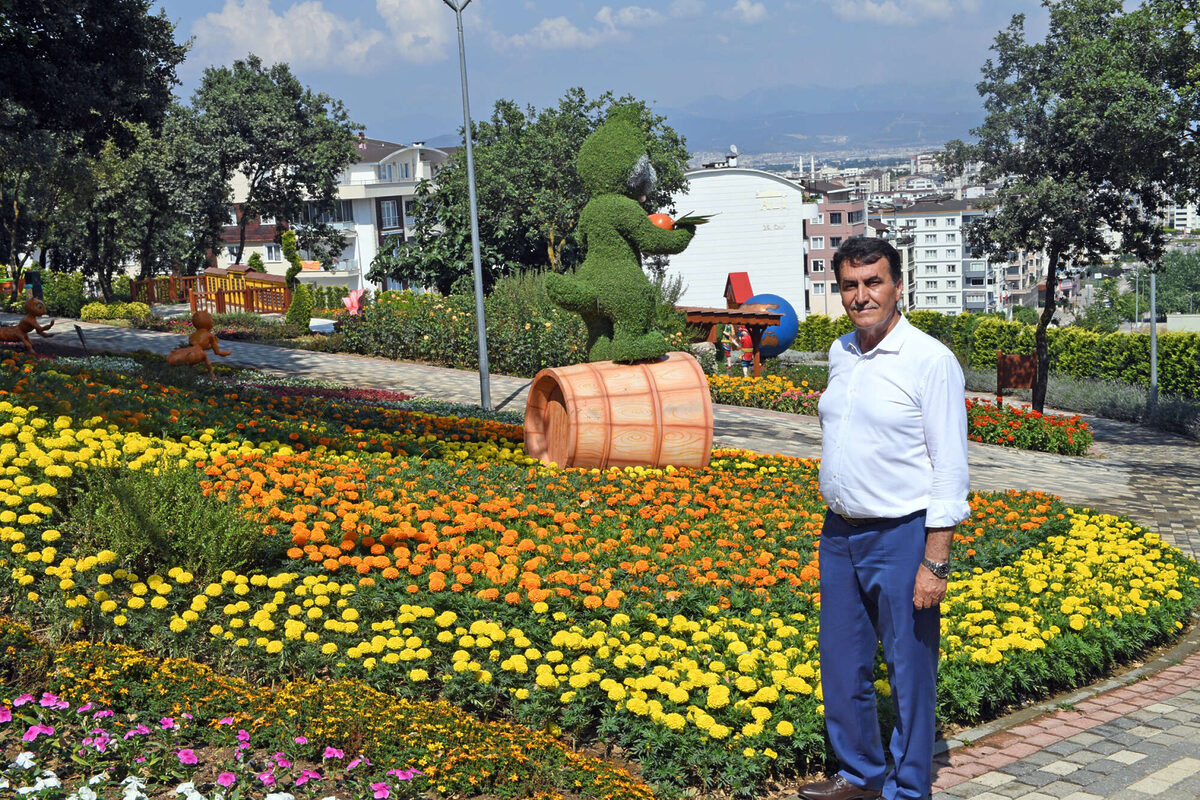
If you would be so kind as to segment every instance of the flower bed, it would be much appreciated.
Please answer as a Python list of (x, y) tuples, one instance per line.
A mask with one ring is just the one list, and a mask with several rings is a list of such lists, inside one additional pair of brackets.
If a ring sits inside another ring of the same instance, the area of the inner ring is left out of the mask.
[(1085, 455), (1094, 441), (1090, 427), (1079, 415), (1070, 416), (1039, 413), (1028, 406), (1006, 405), (968, 398), (967, 402), (969, 438), (976, 441), (1030, 450), (1072, 455)]
[[(62, 640), (117, 641), (148, 654), (202, 659), (230, 680), (253, 686), (316, 675), (385, 692), (394, 702), (450, 704), (477, 717), (509, 719), (578, 742), (621, 747), (649, 784), (688, 785), (754, 795), (769, 781), (805, 773), (825, 758), (816, 638), (817, 538), (823, 514), (813, 462), (720, 450), (707, 470), (547, 470), (525, 457), (513, 426), (211, 384), (187, 391), (140, 376), (9, 358), (0, 368), (0, 463), (0, 611)], [(1123, 520), (1070, 510), (1045, 494), (973, 494), (973, 516), (955, 532), (955, 570), (943, 623), (943, 673), (938, 703), (945, 721), (970, 722), (1009, 705), (1079, 683), (1174, 633), (1197, 603), (1197, 566), (1157, 539)], [(193, 470), (204, 494), (243, 508), (270, 544), (254, 569), (215, 569), (201, 561), (138, 561), (106, 545), (72, 515), (84, 479), (100, 470), (131, 476), (172, 468)], [(332, 721), (311, 742), (345, 736), (378, 763), (387, 749), (365, 736), (364, 720), (397, 716), (380, 711), (303, 716)], [(39, 687), (78, 701), (107, 699), (93, 665)], [(515, 768), (504, 761), (494, 768), (463, 757), (440, 765), (460, 789)], [(556, 763), (522, 781), (519, 793), (562, 786), (568, 767)], [(124, 670), (118, 651), (81, 646), (103, 660), (104, 676)], [(170, 685), (154, 702), (210, 695)], [(611, 796), (638, 796), (630, 782)], [(426, 767), (403, 758), (396, 768)]]
[[(969, 437), (973, 441), (1009, 447), (1069, 455), (1085, 455), (1094, 443), (1090, 427), (1079, 415), (1070, 416), (1038, 413), (1027, 406), (999, 405), (986, 401), (967, 398)], [(816, 416), (821, 393), (810, 389), (806, 380), (797, 385), (785, 377), (777, 375), (765, 375), (759, 378), (712, 375), (707, 377), (713, 403), (769, 409)]]

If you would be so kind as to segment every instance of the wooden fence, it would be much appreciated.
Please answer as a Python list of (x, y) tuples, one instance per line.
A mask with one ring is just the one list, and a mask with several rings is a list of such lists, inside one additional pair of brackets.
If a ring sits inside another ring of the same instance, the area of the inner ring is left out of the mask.
[(251, 313), (285, 313), (291, 302), (291, 292), (286, 286), (283, 276), (248, 272), (239, 265), (228, 269), (210, 268), (198, 276), (163, 276), (132, 282), (132, 299), (149, 305), (187, 302), (193, 313), (199, 310), (207, 310), (213, 313), (225, 313), (229, 311), (243, 311)]

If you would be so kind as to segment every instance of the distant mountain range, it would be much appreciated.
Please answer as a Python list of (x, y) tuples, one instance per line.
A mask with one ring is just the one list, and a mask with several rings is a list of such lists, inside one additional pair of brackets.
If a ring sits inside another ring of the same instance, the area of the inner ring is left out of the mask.
[[(970, 129), (982, 123), (984, 113), (973, 83), (962, 81), (908, 86), (864, 86), (849, 88), (786, 86), (757, 89), (735, 99), (716, 96), (703, 97), (680, 108), (655, 107), (686, 140), (692, 153), (725, 153), (734, 143), (742, 154), (781, 153), (819, 156), (936, 147), (953, 138), (968, 138)], [(453, 134), (436, 136), (427, 142), (434, 147), (457, 144), (460, 140)]]
[(864, 86), (844, 89), (792, 86), (757, 89), (739, 98), (705, 97), (678, 109), (662, 109), (670, 124), (686, 137), (689, 149), (695, 152), (727, 152), (730, 144), (736, 144), (743, 154), (788, 153), (819, 155), (937, 146), (950, 139), (968, 137), (970, 129), (982, 123), (984, 114), (973, 83), (954, 83), (908, 86)]

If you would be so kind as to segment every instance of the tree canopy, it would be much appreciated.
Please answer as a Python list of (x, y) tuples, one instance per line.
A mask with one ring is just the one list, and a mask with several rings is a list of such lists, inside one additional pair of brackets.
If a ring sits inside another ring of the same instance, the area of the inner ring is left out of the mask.
[(134, 145), (136, 138), (128, 124), (145, 123), (157, 129), (164, 118), (176, 80), (175, 67), (183, 61), (187, 46), (174, 42), (174, 27), (164, 12), (150, 15), (151, 0), (3, 0), (0, 17), (0, 134), (25, 135), (34, 129), (64, 135), (59, 145), (96, 154), (109, 142), (124, 150)]
[(239, 261), (245, 245), (245, 230), (249, 221), (259, 215), (298, 221), (308, 200), (328, 207), (336, 196), (339, 174), (358, 157), (353, 131), (360, 126), (350, 121), (341, 101), (303, 87), (283, 62), (266, 67), (257, 56), (251, 55), (242, 61), (235, 61), (232, 67), (209, 67), (192, 101), (206, 139), (220, 147), (219, 168), (227, 180), (240, 172), (248, 187), (239, 214), (240, 239), (237, 254)]
[(1068, 262), (1092, 263), (1117, 250), (1153, 263), (1161, 257), (1166, 240), (1157, 222), (1169, 196), (1184, 197), (1178, 156), (1188, 137), (1178, 93), (1171, 88), (1164, 59), (1169, 51), (1161, 19), (1142, 8), (1126, 14), (1119, 0), (1043, 0), (1051, 19), (1044, 42), (1026, 42), (1023, 15), (1014, 16), (1008, 28), (998, 33), (978, 87), (987, 113), (973, 144), (950, 142), (948, 160), (953, 166), (980, 160), (983, 180), (1001, 180), (997, 210), (969, 226), (966, 237), (977, 250), (1001, 258), (1018, 249), (1044, 250), (1048, 257), (1044, 310), (1037, 327), (1038, 384), (1033, 407), (1043, 408), (1048, 364), (1047, 327), (1054, 314), (1059, 268)]
[[(565, 271), (582, 260), (574, 235), (579, 213), (589, 198), (576, 173), (575, 161), (583, 141), (606, 119), (612, 107), (630, 104), (637, 106), (642, 126), (649, 132), (649, 155), (659, 177), (656, 192), (645, 202), (649, 211), (663, 207), (685, 186), (684, 171), (689, 156), (683, 138), (643, 102), (607, 92), (590, 100), (582, 88), (572, 88), (553, 106), (541, 110), (502, 99), (496, 103), (490, 119), (473, 124), (473, 136), (481, 253), (488, 283), (503, 275), (529, 270)], [(415, 235), (393, 252), (383, 253), (372, 266), (371, 279), (409, 280), (447, 291), (456, 279), (473, 272), (465, 149), (457, 150), (433, 180), (419, 184), (415, 215)]]

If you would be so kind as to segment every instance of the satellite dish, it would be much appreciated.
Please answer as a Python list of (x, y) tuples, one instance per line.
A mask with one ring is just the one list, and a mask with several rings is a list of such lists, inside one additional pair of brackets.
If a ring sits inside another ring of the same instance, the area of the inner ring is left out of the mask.
[(733, 155), (738, 155), (738, 149), (736, 145), (730, 145), (730, 150)]

